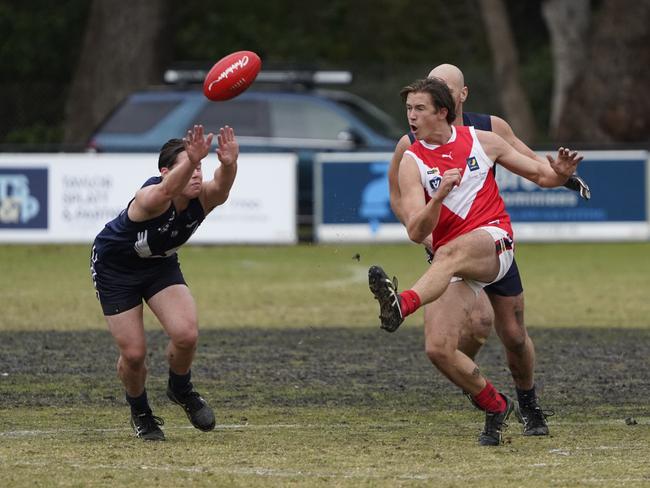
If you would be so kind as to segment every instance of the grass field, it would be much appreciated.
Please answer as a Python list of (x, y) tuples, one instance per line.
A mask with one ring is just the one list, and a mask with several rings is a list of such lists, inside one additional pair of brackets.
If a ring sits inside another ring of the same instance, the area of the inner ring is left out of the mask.
[[(180, 252), (183, 271), (197, 301), (202, 328), (259, 327), (280, 328), (314, 326), (368, 327), (377, 325), (377, 309), (367, 290), (367, 268), (373, 264), (381, 264), (389, 274), (398, 276), (401, 289), (412, 284), (425, 268), (424, 253), (414, 245), (367, 246), (304, 246), (293, 247), (186, 247)], [(526, 321), (529, 326), (538, 327), (586, 326), (593, 327), (647, 327), (650, 323), (650, 244), (612, 244), (518, 245), (517, 258), (526, 291)], [(88, 246), (0, 246), (0, 294), (3, 300), (3, 313), (0, 319), (0, 330), (69, 330), (104, 329), (104, 322), (90, 280)], [(408, 322), (419, 325), (422, 316), (418, 314)]]
[[(423, 252), (411, 246), (187, 247), (181, 254), (183, 270), (197, 300), (203, 333), (194, 369), (197, 387), (217, 410), (218, 428), (207, 435), (191, 429), (183, 413), (165, 399), (164, 336), (149, 316), (150, 369), (149, 394), (156, 413), (165, 418), (166, 443), (146, 444), (132, 437), (122, 390), (113, 370), (116, 354), (100, 313), (89, 278), (87, 246), (0, 246), (0, 295), (3, 304), (0, 333), (0, 486), (444, 486), (650, 486), (650, 386), (646, 376), (650, 351), (650, 244), (576, 244), (568, 245), (519, 245), (516, 254), (526, 290), (526, 319), (538, 353), (537, 379), (543, 391), (543, 405), (556, 411), (550, 421), (551, 437), (527, 439), (512, 418), (503, 447), (481, 449), (475, 441), (484, 419), (431, 365), (422, 352), (421, 316), (410, 318), (395, 335), (378, 330), (376, 305), (367, 289), (366, 272), (370, 264), (380, 264), (399, 277), (402, 288), (411, 284), (423, 269)], [(498, 338), (493, 335), (477, 361), (498, 387), (514, 393)]]

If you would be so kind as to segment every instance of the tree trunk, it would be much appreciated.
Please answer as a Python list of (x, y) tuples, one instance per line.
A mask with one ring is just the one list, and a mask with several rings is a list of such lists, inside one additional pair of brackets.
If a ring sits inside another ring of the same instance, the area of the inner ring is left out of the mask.
[(64, 142), (71, 144), (84, 144), (97, 126), (116, 105), (132, 91), (162, 80), (165, 57), (170, 50), (163, 46), (167, 38), (162, 35), (167, 13), (168, 0), (93, 0), (80, 57), (67, 100), (65, 114)]
[(650, 141), (650, 98), (646, 95), (650, 82), (650, 28), (650, 2), (640, 2), (633, 0), (603, 0), (592, 30), (592, 36), (584, 69), (570, 91), (569, 100), (560, 119), (559, 131), (564, 141), (602, 143)]
[(515, 132), (522, 140), (530, 142), (534, 140), (536, 129), (531, 107), (527, 95), (520, 82), (518, 64), (518, 53), (510, 26), (507, 12), (503, 0), (480, 0), (479, 2), (492, 55), (496, 80), (500, 88), (501, 102), (507, 119)]
[(551, 45), (553, 56), (554, 80), (552, 100), (551, 105), (550, 132), (553, 137), (557, 137), (559, 121), (567, 99), (568, 92), (583, 68), (587, 47), (588, 29), (591, 15), (590, 6), (590, 0), (545, 0), (542, 5), (542, 13), (550, 33)]

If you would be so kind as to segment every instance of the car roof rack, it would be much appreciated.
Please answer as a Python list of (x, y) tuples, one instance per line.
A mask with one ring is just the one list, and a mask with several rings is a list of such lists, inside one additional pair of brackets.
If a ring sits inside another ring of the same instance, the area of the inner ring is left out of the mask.
[[(262, 70), (258, 75), (255, 82), (264, 83), (273, 83), (311, 87), (322, 84), (337, 85), (350, 84), (352, 81), (352, 74), (350, 71), (338, 70)], [(209, 70), (203, 69), (171, 68), (165, 71), (163, 77), (165, 84), (180, 85), (202, 83)]]

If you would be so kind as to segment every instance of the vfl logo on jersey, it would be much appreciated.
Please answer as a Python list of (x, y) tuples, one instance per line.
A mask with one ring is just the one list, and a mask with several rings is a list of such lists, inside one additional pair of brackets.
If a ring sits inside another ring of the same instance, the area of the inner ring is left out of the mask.
[(467, 167), (468, 167), (470, 171), (475, 171), (479, 169), (479, 164), (475, 157), (469, 157), (471, 158), (467, 158)]
[(430, 188), (433, 191), (437, 191), (438, 188), (442, 179), (440, 172), (438, 168), (434, 167), (426, 171), (427, 176), (427, 180)]
[(157, 229), (159, 233), (163, 234), (168, 232), (170, 227), (172, 224), (175, 218), (176, 214), (175, 215), (175, 210), (172, 209), (171, 215), (166, 223), (162, 226)]

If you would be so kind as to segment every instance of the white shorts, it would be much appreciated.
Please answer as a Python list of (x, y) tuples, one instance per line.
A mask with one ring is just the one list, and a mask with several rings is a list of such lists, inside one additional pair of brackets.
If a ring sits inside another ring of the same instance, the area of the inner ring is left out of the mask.
[(485, 226), (477, 228), (487, 232), (492, 236), (495, 242), (496, 250), (500, 265), (499, 271), (496, 277), (491, 282), (483, 282), (476, 280), (466, 279), (456, 276), (452, 277), (450, 283), (461, 281), (465, 281), (468, 286), (477, 294), (485, 287), (502, 279), (508, 271), (512, 264), (514, 259), (514, 242), (508, 233), (504, 230), (495, 226)]

